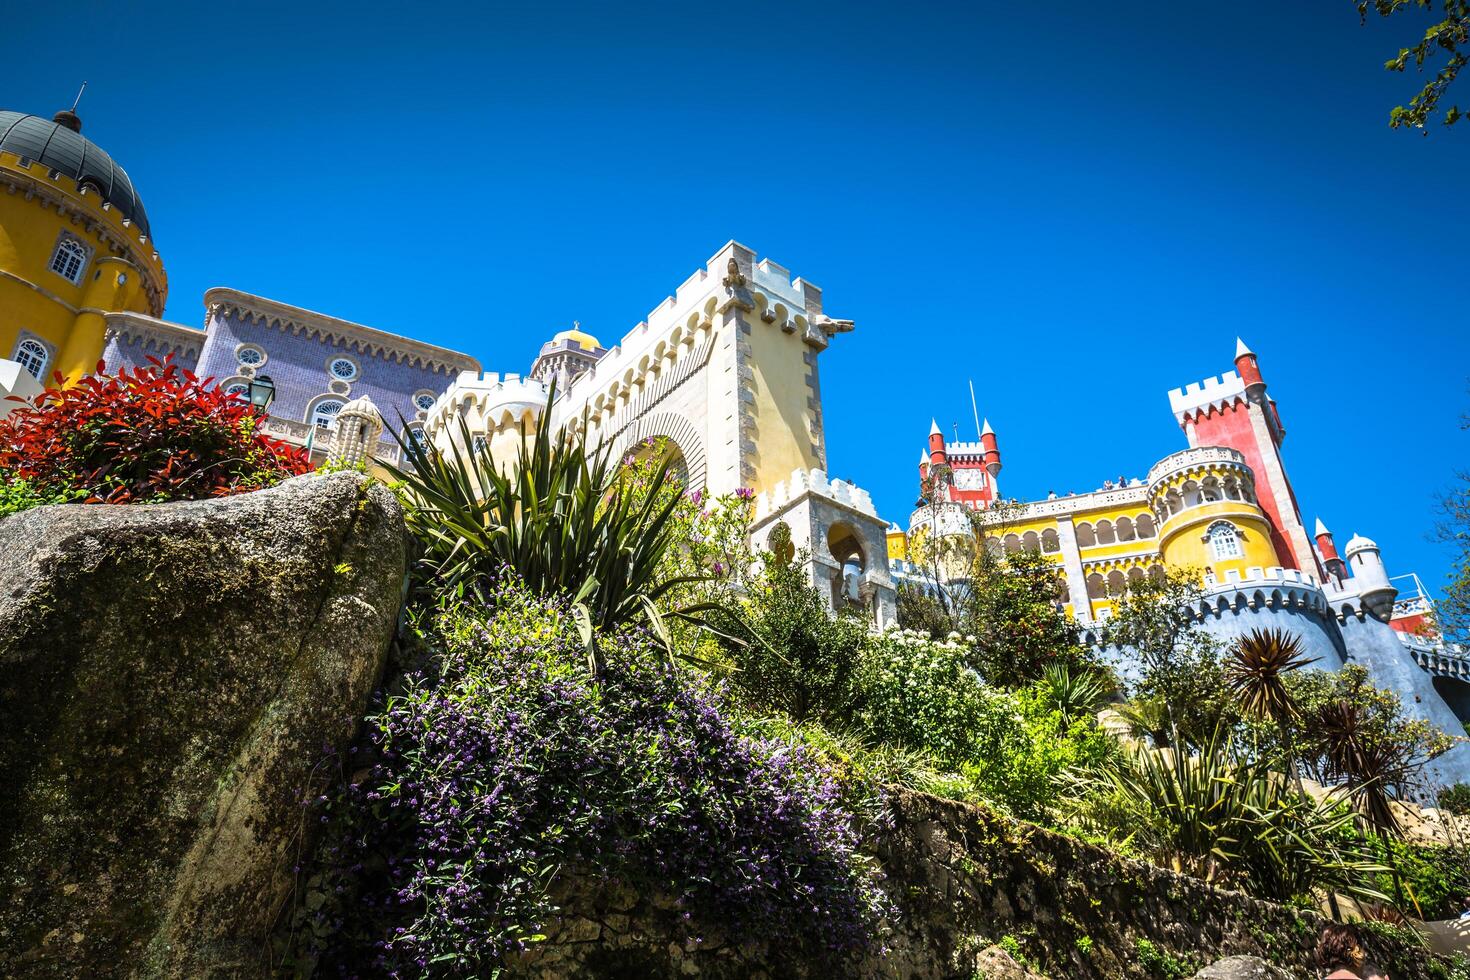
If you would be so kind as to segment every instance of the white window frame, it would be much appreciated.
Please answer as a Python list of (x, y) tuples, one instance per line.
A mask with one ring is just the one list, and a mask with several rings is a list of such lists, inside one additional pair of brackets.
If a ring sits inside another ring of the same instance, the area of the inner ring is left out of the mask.
[(87, 246), (73, 236), (63, 235), (57, 242), (48, 266), (51, 271), (75, 285), (81, 285), (92, 254)]
[(1225, 560), (1241, 558), (1243, 554), (1240, 531), (1235, 525), (1227, 521), (1218, 521), (1211, 524), (1207, 531), (1207, 536), (1213, 556), (1217, 560)]
[[(326, 397), (316, 400), (312, 405), (307, 420), (308, 425), (328, 431), (335, 430), (338, 415), (345, 406), (345, 400), (337, 397)], [(323, 414), (322, 407), (326, 405), (335, 405), (334, 409)]]
[[(421, 390), (412, 395), (412, 402), (415, 408), (420, 411), (426, 412), (432, 409), (434, 403), (438, 398), (433, 392), (426, 390)], [(429, 404), (424, 406), (419, 403), (419, 399), (427, 399)]]
[[(44, 383), (47, 369), (51, 361), (52, 351), (44, 342), (33, 336), (23, 335), (17, 341), (12, 357), (29, 374), (35, 379)], [(31, 359), (37, 360), (34, 369), (27, 361)]]
[[(266, 363), (268, 356), (264, 349), (254, 344), (241, 344), (236, 348), (235, 355), (237, 363), (244, 367), (258, 369)], [(254, 362), (248, 361), (245, 356), (248, 351), (259, 355), (259, 360)]]

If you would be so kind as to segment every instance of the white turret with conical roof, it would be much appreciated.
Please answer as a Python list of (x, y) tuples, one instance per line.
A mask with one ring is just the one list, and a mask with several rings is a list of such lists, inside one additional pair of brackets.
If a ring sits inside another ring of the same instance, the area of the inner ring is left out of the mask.
[(1377, 544), (1369, 538), (1355, 534), (1347, 543), (1345, 549), (1346, 562), (1352, 574), (1351, 585), (1355, 586), (1365, 609), (1379, 618), (1386, 620), (1391, 616), (1393, 603), (1398, 591), (1390, 582)]

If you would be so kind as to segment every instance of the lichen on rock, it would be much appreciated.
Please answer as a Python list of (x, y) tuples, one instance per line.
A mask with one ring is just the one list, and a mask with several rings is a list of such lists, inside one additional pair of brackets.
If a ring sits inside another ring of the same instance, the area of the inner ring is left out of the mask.
[(0, 762), (0, 974), (47, 976), (205, 976), (260, 974), (272, 924), (290, 893), (292, 865), (306, 840), (301, 799), (327, 782), (323, 748), (347, 745), (380, 676), (397, 615), (406, 563), (404, 525), (398, 504), (386, 488), (356, 473), (299, 477), (270, 489), (226, 499), (147, 506), (51, 505), (0, 520)]

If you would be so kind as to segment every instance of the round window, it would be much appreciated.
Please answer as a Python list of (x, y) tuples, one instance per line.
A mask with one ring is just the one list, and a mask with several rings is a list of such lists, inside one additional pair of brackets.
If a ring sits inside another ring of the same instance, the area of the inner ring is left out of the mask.
[(420, 410), (427, 411), (431, 409), (435, 402), (435, 396), (425, 393), (417, 395), (414, 399), (414, 403)]
[(240, 364), (248, 366), (256, 366), (262, 364), (265, 358), (264, 352), (258, 348), (254, 347), (241, 347), (237, 352), (237, 359)]
[(357, 366), (350, 358), (336, 358), (329, 363), (329, 371), (336, 378), (347, 381), (353, 380), (358, 374)]

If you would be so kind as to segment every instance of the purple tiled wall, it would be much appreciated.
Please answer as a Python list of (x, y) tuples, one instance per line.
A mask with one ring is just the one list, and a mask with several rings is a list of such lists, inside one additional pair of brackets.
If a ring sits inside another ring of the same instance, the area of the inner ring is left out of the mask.
[[(184, 352), (183, 345), (166, 345), (155, 340), (133, 335), (125, 336), (114, 334), (107, 339), (103, 355), (106, 373), (110, 375), (125, 369), (133, 369), (147, 364), (150, 356), (162, 361), (169, 354), (174, 354), (174, 362), (183, 368), (194, 370), (197, 357)], [(192, 350), (198, 350), (200, 344), (196, 343)], [(201, 331), (200, 340), (205, 338)]]
[[(196, 371), (201, 376), (212, 376), (222, 383), (240, 374), (236, 351), (241, 343), (260, 347), (268, 357), (257, 373), (270, 376), (277, 393), (269, 411), (274, 416), (300, 422), (308, 422), (307, 409), (318, 396), (331, 395), (344, 401), (366, 395), (372, 400), (388, 425), (397, 428), (400, 415), (410, 423), (421, 413), (411, 400), (415, 393), (426, 389), (437, 395), (446, 390), (458, 371), (444, 366), (437, 371), (381, 353), (368, 353), (348, 343), (333, 343), (317, 337), (243, 319), (217, 310), (208, 317), (206, 338)], [(360, 371), (346, 394), (333, 394), (326, 362), (339, 354), (355, 360)]]

